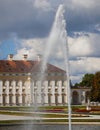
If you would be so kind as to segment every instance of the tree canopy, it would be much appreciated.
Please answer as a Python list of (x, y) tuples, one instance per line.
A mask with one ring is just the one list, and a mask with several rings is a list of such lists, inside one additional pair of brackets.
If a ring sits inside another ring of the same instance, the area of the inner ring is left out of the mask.
[(75, 84), (75, 86), (78, 86), (85, 87), (83, 86), (90, 87), (93, 85), (94, 74), (88, 74), (88, 73), (84, 75), (81, 82)]
[(93, 82), (93, 86), (91, 92), (91, 100), (94, 101), (99, 101), (100, 103), (100, 72), (96, 72), (98, 73), (95, 73)]

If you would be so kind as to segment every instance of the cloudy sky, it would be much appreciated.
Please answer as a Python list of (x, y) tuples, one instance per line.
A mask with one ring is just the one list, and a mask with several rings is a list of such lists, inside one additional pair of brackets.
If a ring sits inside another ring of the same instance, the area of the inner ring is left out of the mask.
[[(64, 16), (67, 24), (66, 28), (68, 35), (69, 54), (70, 64), (70, 72), (71, 78), (73, 83), (80, 81), (82, 77), (85, 73), (95, 73), (96, 71), (100, 71), (100, 0), (46, 0), (0, 0), (0, 59), (7, 59), (7, 55), (11, 53), (15, 55), (14, 58), (17, 59), (21, 59), (22, 54), (27, 54), (29, 55), (29, 59), (35, 59), (37, 54), (43, 54), (43, 53), (45, 49), (52, 26), (53, 25), (57, 9), (61, 3), (65, 5), (65, 12)], [(63, 68), (63, 62), (59, 60), (56, 62), (53, 58), (53, 63), (62, 68)], [(60, 51), (59, 48), (57, 53), (60, 57), (61, 50)], [(52, 51), (52, 55), (55, 55), (55, 51), (56, 50)]]

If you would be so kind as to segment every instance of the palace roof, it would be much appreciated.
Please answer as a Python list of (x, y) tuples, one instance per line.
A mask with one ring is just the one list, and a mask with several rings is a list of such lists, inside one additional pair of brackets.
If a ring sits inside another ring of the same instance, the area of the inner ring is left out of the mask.
[[(28, 73), (35, 72), (39, 72), (41, 68), (41, 61), (37, 61), (27, 60), (0, 60), (0, 73)], [(65, 71), (53, 65), (49, 64), (47, 64), (46, 69), (46, 70), (48, 73), (52, 72), (65, 73)]]

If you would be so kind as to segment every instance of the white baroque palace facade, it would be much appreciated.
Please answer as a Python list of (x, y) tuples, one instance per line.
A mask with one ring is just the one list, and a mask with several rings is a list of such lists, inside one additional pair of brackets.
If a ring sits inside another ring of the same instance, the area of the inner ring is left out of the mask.
[[(0, 105), (4, 106), (6, 105), (10, 106), (17, 105), (23, 106), (34, 105), (38, 104), (39, 105), (66, 105), (67, 103), (67, 86), (66, 75), (65, 71), (53, 65), (49, 64), (47, 64), (47, 66), (45, 74), (45, 77), (41, 82), (40, 77), (40, 70), (41, 62), (39, 59), (36, 61), (27, 60), (27, 55), (24, 55), (24, 56), (23, 60), (13, 60), (13, 55), (9, 55), (9, 59), (7, 60), (0, 60)], [(89, 89), (85, 87), (83, 88), (71, 88), (71, 100), (72, 104), (86, 104), (88, 100), (89, 96), (90, 89)]]

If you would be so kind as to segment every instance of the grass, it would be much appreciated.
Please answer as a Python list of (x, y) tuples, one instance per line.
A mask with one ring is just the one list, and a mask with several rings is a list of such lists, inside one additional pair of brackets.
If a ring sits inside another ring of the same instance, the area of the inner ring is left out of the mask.
[[(34, 117), (39, 116), (37, 117), (51, 118), (67, 118), (68, 116), (68, 114), (64, 113), (43, 113), (45, 112), (39, 113), (32, 113), (26, 112), (28, 113), (22, 112), (8, 111), (0, 111), (0, 114), (10, 115), (14, 115), (17, 116), (15, 115), (20, 116), (30, 116)], [(72, 117), (86, 117), (89, 115), (83, 114), (72, 114)]]
[[(32, 113), (34, 112), (34, 107), (24, 107), (16, 106), (18, 107), (14, 106), (15, 107), (11, 106), (7, 107), (6, 106), (4, 107), (0, 107), (0, 114), (20, 116), (30, 116), (35, 117), (33, 116), (37, 117), (36, 116), (47, 118), (49, 118), (41, 121), (44, 122), (48, 122), (46, 123), (50, 122), (53, 122), (51, 123), (56, 122), (54, 123), (58, 122), (68, 122), (67, 116), (68, 118), (67, 111), (67, 106), (45, 106), (39, 107), (37, 112), (36, 113)], [(79, 119), (72, 119), (72, 122), (100, 122), (100, 119), (83, 119), (80, 117), (84, 117), (88, 116), (88, 114), (95, 114), (100, 115), (100, 106), (94, 107), (96, 106), (92, 107), (92, 110), (88, 113), (87, 114), (81, 113), (79, 113), (75, 111), (79, 110), (81, 111), (86, 110), (86, 106), (72, 106), (72, 113), (75, 113), (71, 115), (73, 116), (71, 117), (79, 117), (81, 118)], [(2, 120), (1, 119), (0, 124), (22, 124), (26, 122), (27, 123), (36, 123), (40, 122), (40, 120), (30, 120), (32, 121), (28, 120), (8, 120), (4, 121)], [(54, 118), (58, 118), (60, 119), (55, 119)], [(63, 119), (61, 119), (59, 118), (61, 118), (65, 118)]]
[[(4, 120), (0, 121), (0, 125), (5, 125), (10, 124), (8, 125), (12, 124), (11, 125), (15, 124), (13, 125), (18, 124), (31, 124), (44, 123), (44, 124), (47, 123), (67, 123), (68, 121), (68, 119), (58, 119), (60, 120), (56, 119), (51, 119), (53, 120), (49, 119), (45, 119), (43, 120)], [(97, 123), (100, 122), (100, 119), (88, 119), (90, 120), (86, 119), (73, 119), (71, 120), (72, 124), (74, 122), (88, 122), (86, 123), (91, 122), (91, 123), (94, 122), (96, 123), (97, 121)]]

